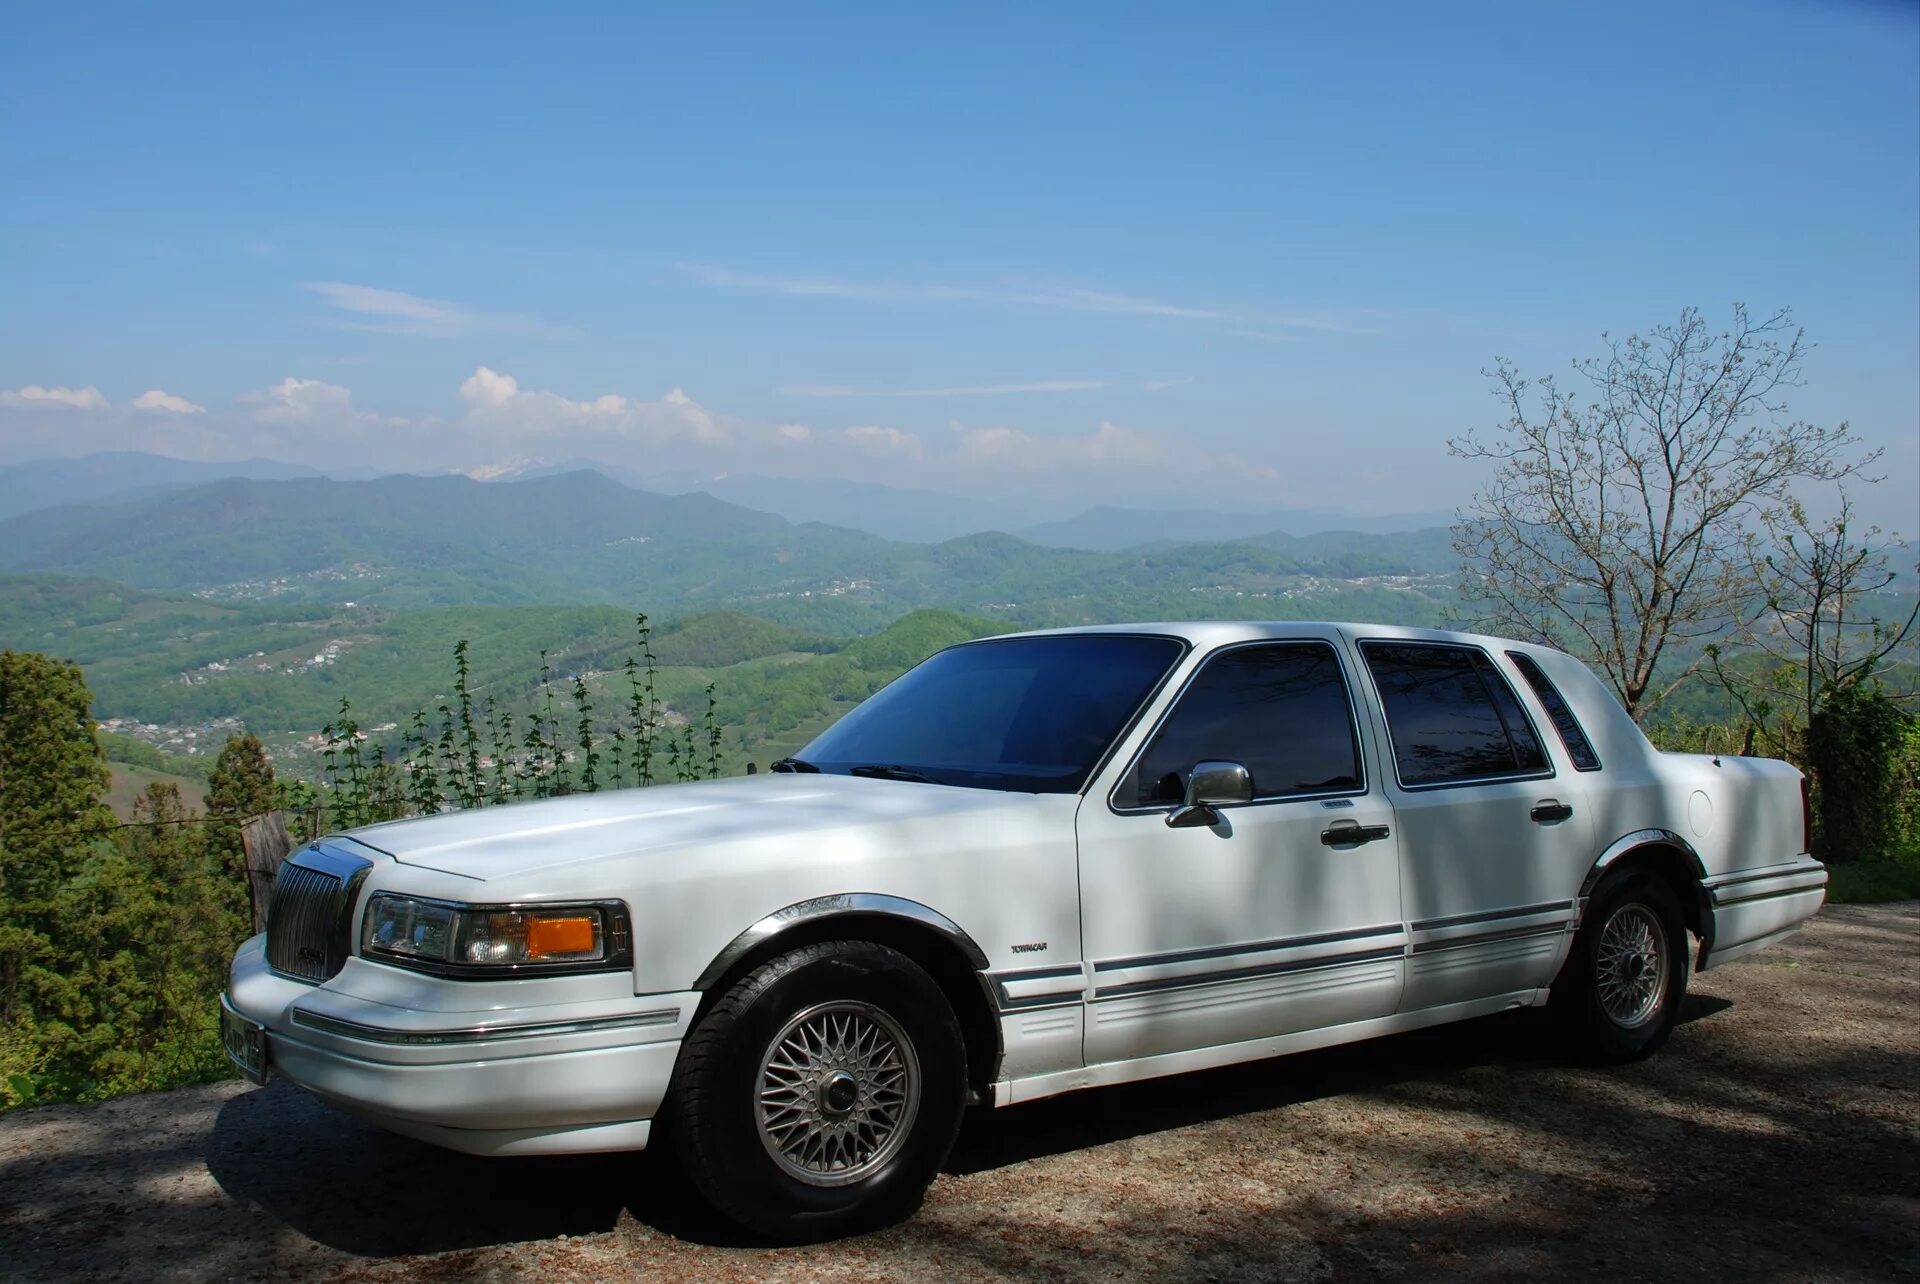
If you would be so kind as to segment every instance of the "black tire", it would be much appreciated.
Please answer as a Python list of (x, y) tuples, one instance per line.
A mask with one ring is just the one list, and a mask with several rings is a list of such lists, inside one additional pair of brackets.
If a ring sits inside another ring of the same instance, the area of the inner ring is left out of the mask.
[[(1664, 1044), (1677, 1021), (1691, 970), (1690, 941), (1681, 910), (1667, 882), (1645, 870), (1627, 870), (1606, 879), (1588, 901), (1583, 921), (1567, 960), (1553, 987), (1551, 1002), (1569, 1052), (1579, 1060), (1597, 1064), (1620, 1064), (1645, 1058)], [(1652, 967), (1647, 950), (1659, 951)]]
[[(695, 1028), (682, 1050), (666, 1112), (673, 1145), (695, 1186), (723, 1215), (757, 1234), (785, 1243), (811, 1242), (891, 1223), (915, 1211), (954, 1143), (964, 1106), (966, 1057), (960, 1028), (945, 997), (923, 969), (895, 950), (871, 942), (839, 941), (800, 947), (759, 967), (729, 988)], [(778, 1046), (803, 1069), (768, 1068)]]

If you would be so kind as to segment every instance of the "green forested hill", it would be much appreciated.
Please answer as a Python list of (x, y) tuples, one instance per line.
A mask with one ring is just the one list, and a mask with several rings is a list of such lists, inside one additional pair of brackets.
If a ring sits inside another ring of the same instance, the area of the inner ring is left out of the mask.
[(0, 523), (0, 570), (83, 572), (153, 589), (198, 589), (276, 580), (283, 595), (348, 599), (404, 589), (417, 598), (465, 601), (606, 600), (614, 590), (594, 591), (617, 566), (698, 576), (700, 559), (666, 556), (669, 547), (696, 546), (717, 550), (730, 541), (786, 531), (785, 520), (700, 495), (662, 496), (627, 488), (597, 473), (581, 472), (490, 486), (462, 477), (387, 477), (361, 483), (320, 478), (265, 482), (235, 478), (125, 504), (46, 509)]
[[(56, 576), (0, 576), (0, 646), (43, 651), (83, 663), (97, 716), (157, 725), (159, 742), (184, 753), (192, 730), (211, 744), (225, 734), (218, 720), (235, 718), (276, 745), (281, 764), (297, 772), (313, 770), (294, 746), (335, 719), (343, 697), (364, 729), (406, 722), (416, 709), (432, 716), (453, 697), (453, 647), (467, 640), (476, 699), (523, 711), (537, 699), (543, 651), (559, 702), (567, 704), (572, 678), (580, 675), (603, 718), (628, 699), (623, 659), (635, 649), (635, 620), (627, 608), (607, 606), (467, 607), (393, 611), (377, 607), (220, 603)], [(697, 718), (705, 710), (707, 684), (715, 684), (727, 762), (766, 761), (794, 750), (851, 704), (943, 645), (992, 632), (1086, 618), (1355, 615), (1383, 619), (1430, 615), (1434, 604), (1416, 594), (1358, 587), (1327, 597), (1245, 599), (1169, 591), (1157, 597), (1120, 586), (1099, 594), (1080, 594), (1013, 620), (931, 608), (904, 612), (876, 632), (852, 635), (803, 630), (740, 611), (700, 612), (658, 622), (652, 637), (660, 696), (676, 714)], [(812, 615), (829, 619), (837, 602), (828, 598)]]
[[(563, 682), (584, 674), (599, 703), (624, 699), (623, 659), (636, 649), (636, 618), (626, 609), (602, 606), (441, 608), (413, 611), (213, 604), (91, 580), (44, 576), (0, 576), (0, 647), (43, 651), (84, 664), (97, 716), (186, 728), (229, 716), (262, 733), (305, 735), (331, 721), (346, 697), (364, 727), (400, 720), (416, 709), (434, 710), (452, 692), (454, 644), (467, 640), (475, 696), (515, 708), (533, 698), (544, 652), (553, 677)], [(1008, 626), (949, 612), (919, 610), (873, 635), (834, 638), (800, 631), (742, 612), (711, 612), (656, 623), (652, 636), (663, 698), (682, 712), (704, 710), (704, 686), (717, 681), (727, 725), (788, 730), (872, 689), (941, 646)]]
[(458, 477), (389, 477), (370, 482), (227, 480), (125, 504), (47, 509), (0, 523), (0, 646), (45, 651), (83, 664), (99, 714), (188, 731), (230, 717), (263, 734), (297, 739), (324, 727), (348, 698), (362, 727), (384, 726), (449, 699), (454, 643), (469, 642), (473, 691), (508, 708), (532, 698), (545, 652), (550, 673), (566, 683), (581, 675), (598, 704), (620, 698), (618, 667), (634, 643), (634, 611), (652, 614), (661, 691), (678, 712), (705, 710), (705, 684), (716, 682), (731, 749), (745, 752), (767, 737), (799, 737), (941, 645), (990, 630), (1157, 618), (1350, 618), (1437, 623), (1450, 596), (1444, 534), (1278, 536), (1211, 544), (1151, 544), (1116, 553), (1042, 547), (996, 532), (915, 545), (821, 524), (798, 524), (698, 494), (669, 497), (631, 489), (594, 472), (577, 472), (490, 485)]
[(1208, 603), (1234, 593), (1258, 602), (1332, 590), (1324, 581), (1403, 575), (1436, 577), (1450, 562), (1444, 531), (1385, 536), (1337, 535), (1145, 547), (1118, 553), (1044, 548), (1001, 534), (971, 535), (933, 545), (900, 543), (836, 526), (797, 524), (700, 495), (662, 496), (628, 488), (594, 472), (577, 472), (511, 483), (482, 484), (458, 477), (391, 477), (369, 482), (230, 480), (123, 505), (50, 509), (0, 523), (0, 572), (48, 572), (118, 581), (144, 591), (190, 592), (218, 602), (318, 602), (399, 609), (435, 606), (649, 603), (664, 614), (735, 608), (806, 631), (869, 632), (914, 607), (952, 607), (1019, 621), (1056, 623), (1105, 618), (1115, 602), (1134, 613), (1188, 616), (1220, 609)]

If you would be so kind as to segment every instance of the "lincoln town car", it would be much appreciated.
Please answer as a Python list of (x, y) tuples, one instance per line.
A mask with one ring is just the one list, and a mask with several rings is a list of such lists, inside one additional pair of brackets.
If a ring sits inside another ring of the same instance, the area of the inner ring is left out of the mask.
[(1827, 872), (1810, 856), (1804, 781), (1778, 760), (1657, 752), (1593, 673), (1561, 650), (1494, 637), (1362, 624), (1189, 623), (1115, 626), (994, 637), (945, 649), (896, 679), (767, 774), (612, 791), (408, 819), (319, 837), (280, 868), (263, 932), (239, 948), (221, 1008), (228, 1053), (251, 1080), (281, 1077), (389, 1130), (493, 1157), (670, 1148), (704, 1197), (754, 1233), (783, 1241), (827, 1237), (909, 1215), (941, 1166), (968, 1106), (995, 1107), (1536, 1007), (1539, 1036), (1587, 1063), (1626, 1062), (1657, 1050), (1675, 1025), (1690, 974), (1766, 947), (1821, 907)]

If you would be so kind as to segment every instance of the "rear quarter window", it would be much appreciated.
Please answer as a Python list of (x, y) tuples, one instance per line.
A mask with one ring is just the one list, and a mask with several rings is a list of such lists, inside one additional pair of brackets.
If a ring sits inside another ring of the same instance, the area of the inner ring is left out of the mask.
[(1566, 700), (1540, 667), (1530, 656), (1520, 652), (1509, 651), (1507, 655), (1540, 702), (1550, 718), (1570, 760), (1578, 771), (1598, 771), (1602, 764), (1590, 741)]

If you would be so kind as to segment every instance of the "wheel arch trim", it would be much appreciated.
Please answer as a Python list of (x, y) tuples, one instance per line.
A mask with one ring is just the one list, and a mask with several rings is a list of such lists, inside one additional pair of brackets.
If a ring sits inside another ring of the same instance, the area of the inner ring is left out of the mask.
[(709, 964), (691, 986), (694, 990), (707, 991), (747, 955), (793, 928), (835, 918), (883, 917), (904, 920), (930, 929), (960, 951), (978, 973), (989, 968), (989, 959), (973, 939), (952, 920), (925, 905), (906, 898), (878, 893), (842, 893), (804, 900), (767, 915), (738, 934)]
[(1592, 864), (1581, 885), (1579, 896), (1583, 901), (1590, 896), (1603, 878), (1618, 861), (1640, 849), (1657, 846), (1669, 848), (1679, 853), (1696, 883), (1703, 883), (1707, 875), (1704, 863), (1692, 844), (1675, 832), (1661, 828), (1645, 828), (1622, 835), (1606, 847)]

